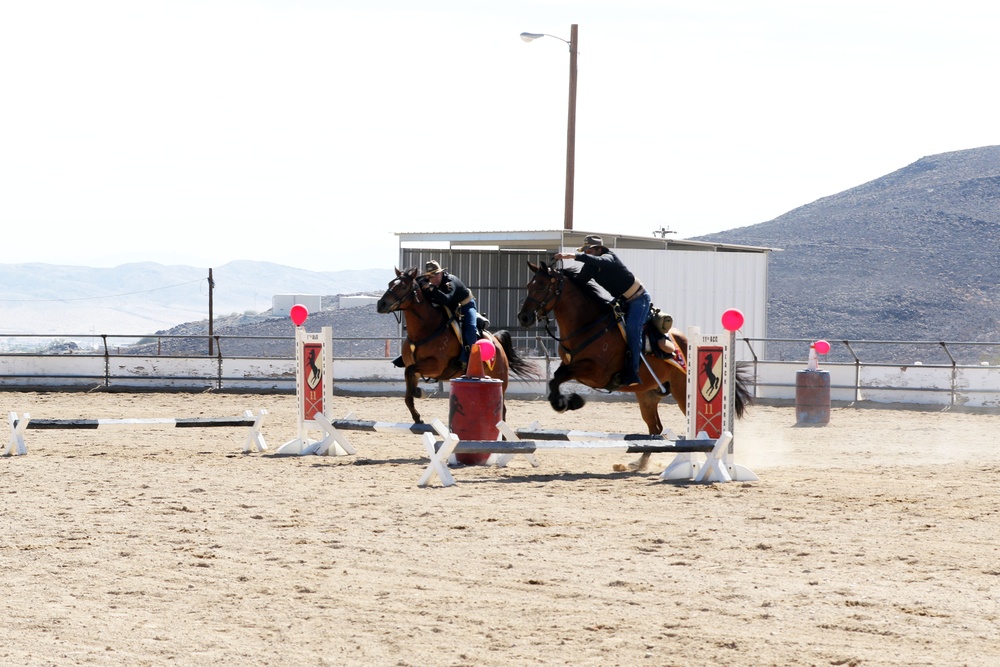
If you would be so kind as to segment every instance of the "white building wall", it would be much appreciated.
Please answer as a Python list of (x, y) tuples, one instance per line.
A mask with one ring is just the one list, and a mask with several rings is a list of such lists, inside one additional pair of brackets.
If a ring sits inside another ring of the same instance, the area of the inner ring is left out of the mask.
[(294, 305), (299, 304), (305, 306), (310, 313), (317, 312), (322, 310), (322, 295), (296, 294), (282, 294), (272, 296), (272, 315), (275, 317), (286, 317), (290, 316), (290, 310)]
[[(630, 249), (615, 249), (616, 253), (649, 291), (654, 305), (672, 315), (675, 327), (685, 332), (692, 326), (698, 326), (703, 334), (722, 333), (721, 314), (731, 308), (737, 308), (744, 314), (745, 324), (737, 336), (753, 338), (766, 338), (767, 253), (747, 253)], [(736, 348), (737, 360), (749, 359), (749, 352), (741, 345)]]

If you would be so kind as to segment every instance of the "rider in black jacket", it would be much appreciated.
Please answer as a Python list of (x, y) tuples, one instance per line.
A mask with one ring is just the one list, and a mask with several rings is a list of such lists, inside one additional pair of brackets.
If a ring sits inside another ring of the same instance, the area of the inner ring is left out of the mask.
[(553, 256), (559, 260), (574, 259), (583, 265), (580, 271), (580, 276), (585, 279), (592, 279), (615, 298), (622, 297), (624, 302), (626, 336), (631, 362), (623, 371), (622, 386), (630, 386), (639, 384), (638, 369), (641, 358), (642, 329), (649, 315), (651, 303), (651, 297), (642, 285), (613, 252), (605, 246), (600, 236), (587, 236), (584, 245), (580, 247), (576, 253), (559, 253)]
[(421, 286), (430, 301), (437, 305), (447, 307), (460, 321), (463, 336), (461, 360), (467, 364), (471, 347), (478, 339), (477, 322), (478, 316), (477, 303), (471, 291), (460, 279), (443, 269), (438, 261), (432, 260), (426, 263), (425, 272), (421, 280)]

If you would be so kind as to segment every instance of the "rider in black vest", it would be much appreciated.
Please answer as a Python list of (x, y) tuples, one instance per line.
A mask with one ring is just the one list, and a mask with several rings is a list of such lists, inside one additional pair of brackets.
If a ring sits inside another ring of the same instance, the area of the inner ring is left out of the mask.
[(476, 301), (471, 291), (460, 279), (441, 268), (439, 262), (432, 260), (426, 263), (421, 286), (430, 301), (437, 305), (447, 307), (460, 321), (463, 336), (461, 359), (463, 364), (468, 362), (471, 345), (478, 341), (477, 322), (478, 314)]
[(578, 275), (585, 279), (592, 279), (615, 298), (622, 297), (624, 302), (626, 336), (631, 362), (623, 371), (622, 386), (630, 386), (639, 384), (638, 369), (641, 358), (642, 329), (648, 317), (651, 304), (651, 298), (642, 285), (613, 252), (605, 246), (600, 236), (587, 236), (584, 245), (580, 247), (576, 253), (559, 253), (553, 256), (559, 260), (574, 259), (583, 265)]
[[(461, 360), (463, 364), (467, 364), (471, 347), (478, 339), (478, 319), (482, 317), (478, 312), (476, 301), (470, 289), (460, 279), (441, 268), (439, 261), (432, 260), (425, 263), (425, 273), (417, 279), (422, 291), (434, 305), (446, 307), (460, 320), (462, 335), (462, 345)], [(392, 360), (393, 365), (401, 368), (405, 365), (401, 355)], [(483, 317), (484, 325), (488, 325), (488, 321)]]

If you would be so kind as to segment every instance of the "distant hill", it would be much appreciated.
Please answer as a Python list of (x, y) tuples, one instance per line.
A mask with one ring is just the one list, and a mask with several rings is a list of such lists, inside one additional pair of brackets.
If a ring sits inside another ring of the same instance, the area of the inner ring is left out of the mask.
[[(769, 256), (768, 337), (843, 340), (1000, 341), (1000, 169), (1000, 145), (927, 156), (895, 172), (846, 191), (817, 200), (767, 222), (704, 236), (696, 240), (780, 248)], [(207, 322), (207, 269), (143, 263), (105, 269), (28, 264), (0, 265), (0, 333), (92, 333), (149, 334), (185, 323)], [(238, 261), (213, 269), (215, 318), (252, 311), (266, 313), (275, 293), (304, 293), (324, 295), (381, 294), (392, 275), (390, 270), (309, 272), (267, 263)], [(369, 318), (375, 324), (344, 323), (375, 331), (393, 320), (366, 308), (350, 317)]]
[[(394, 315), (378, 315), (374, 304), (340, 308), (338, 297), (325, 297), (322, 310), (310, 313), (303, 326), (306, 331), (319, 332), (324, 327), (331, 327), (334, 333), (333, 352), (336, 357), (376, 357), (385, 355), (386, 339), (393, 341), (390, 357), (398, 353), (399, 322)], [(213, 334), (219, 336), (224, 354), (228, 356), (272, 357), (295, 357), (294, 337), (295, 327), (288, 316), (274, 317), (269, 310), (259, 314), (246, 314), (217, 317), (213, 323)], [(159, 338), (151, 336), (128, 348), (130, 354), (152, 354), (196, 356), (205, 354), (208, 347), (207, 338), (187, 338), (191, 336), (204, 336), (208, 331), (208, 320), (204, 319), (181, 324), (155, 333), (171, 337)]]
[[(146, 262), (105, 268), (40, 264), (0, 264), (0, 334), (150, 334), (184, 322), (207, 320), (209, 295), (208, 270), (186, 266), (168, 266)], [(393, 271), (378, 269), (311, 272), (265, 262), (235, 261), (213, 269), (213, 313), (217, 318), (237, 313), (268, 311), (275, 294), (317, 294), (321, 295), (382, 294)]]
[(769, 274), (768, 336), (776, 338), (820, 338), (886, 340), (1000, 341), (1000, 261), (1000, 145), (927, 156), (899, 170), (865, 184), (802, 206), (770, 221), (705, 236), (697, 240), (781, 248), (770, 255)]

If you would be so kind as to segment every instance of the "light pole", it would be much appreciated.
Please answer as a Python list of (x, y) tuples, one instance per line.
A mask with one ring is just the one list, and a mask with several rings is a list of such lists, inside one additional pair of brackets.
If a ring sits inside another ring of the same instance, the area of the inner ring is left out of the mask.
[(570, 55), (569, 86), (566, 163), (566, 178), (564, 216), (564, 230), (573, 230), (574, 183), (575, 177), (575, 138), (576, 116), (577, 81), (578, 29), (577, 24), (572, 24), (570, 41), (552, 35), (523, 32), (520, 36), (526, 43), (545, 36), (553, 37), (568, 44)]

